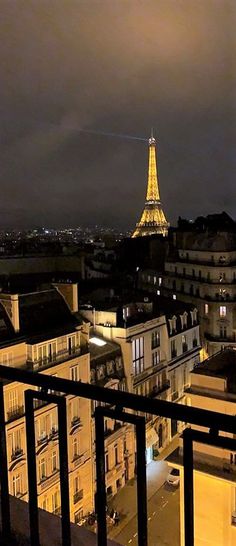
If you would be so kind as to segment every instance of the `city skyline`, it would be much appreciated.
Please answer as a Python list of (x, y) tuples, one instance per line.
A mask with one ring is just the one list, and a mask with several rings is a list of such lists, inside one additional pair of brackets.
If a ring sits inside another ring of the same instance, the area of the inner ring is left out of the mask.
[(36, 5), (29, 1), (16, 5), (1, 1), (2, 48), (0, 53), (1, 87), (0, 93), (1, 169), (0, 177), (2, 194), (0, 227), (30, 228), (36, 225), (69, 226), (100, 224), (123, 229), (133, 228), (142, 209), (146, 190), (148, 158), (148, 143), (141, 140), (109, 137), (99, 133), (114, 133), (147, 139), (153, 125), (157, 142), (159, 178), (163, 207), (171, 224), (175, 224), (179, 215), (190, 218), (224, 210), (235, 218), (234, 185), (235, 159), (234, 155), (235, 127), (234, 29), (235, 3), (185, 1), (181, 2), (163, 1), (112, 3), (104, 1), (90, 3), (61, 1), (58, 5)]

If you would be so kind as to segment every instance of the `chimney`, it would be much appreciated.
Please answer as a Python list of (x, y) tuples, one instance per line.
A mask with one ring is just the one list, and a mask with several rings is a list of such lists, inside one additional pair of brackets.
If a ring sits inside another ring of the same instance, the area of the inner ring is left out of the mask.
[(69, 282), (63, 282), (53, 283), (53, 288), (54, 286), (63, 298), (68, 306), (71, 312), (74, 313), (78, 312), (78, 285), (79, 284), (68, 281)]

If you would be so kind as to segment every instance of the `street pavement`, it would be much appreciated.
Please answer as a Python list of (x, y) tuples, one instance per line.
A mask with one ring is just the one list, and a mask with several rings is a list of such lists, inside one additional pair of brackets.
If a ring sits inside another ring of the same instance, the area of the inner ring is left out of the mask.
[[(179, 488), (175, 489), (167, 484), (161, 487), (148, 501), (148, 546), (180, 546), (180, 535), (179, 522), (180, 518), (179, 511)], [(123, 528), (121, 531), (116, 534), (115, 541), (124, 546), (137, 546), (137, 519), (136, 514)]]
[[(163, 452), (159, 460), (150, 462), (147, 466), (147, 487), (148, 509), (148, 530), (149, 546), (179, 546), (179, 490), (167, 485), (166, 480), (169, 469), (167, 464), (164, 459), (178, 444), (178, 438), (175, 438), (168, 447)], [(113, 499), (109, 509), (112, 507), (119, 512), (120, 518), (120, 522), (118, 526), (113, 526), (108, 530), (109, 537), (114, 539), (120, 544), (126, 546), (137, 546), (137, 516), (136, 481), (134, 478), (124, 486)]]

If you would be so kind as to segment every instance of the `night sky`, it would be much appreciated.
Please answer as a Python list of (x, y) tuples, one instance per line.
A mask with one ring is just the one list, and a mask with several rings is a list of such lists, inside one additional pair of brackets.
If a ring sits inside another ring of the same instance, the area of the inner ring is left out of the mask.
[(0, 0), (0, 180), (1, 184), (0, 227), (65, 226), (100, 224), (122, 228), (131, 227), (138, 221), (145, 199), (148, 150), (146, 142), (83, 133), (78, 129), (88, 129), (144, 137), (148, 137), (153, 126), (158, 143), (159, 175), (162, 203), (168, 220), (174, 224), (179, 215), (190, 218), (203, 214), (225, 210), (236, 218), (236, 192), (235, 187), (236, 99), (236, 4), (234, 0)]

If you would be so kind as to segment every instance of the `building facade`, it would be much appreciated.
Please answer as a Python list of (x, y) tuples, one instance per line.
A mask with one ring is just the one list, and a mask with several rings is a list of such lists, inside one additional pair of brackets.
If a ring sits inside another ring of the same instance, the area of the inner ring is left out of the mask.
[[(11, 306), (11, 296), (8, 297), (8, 313), (1, 305), (1, 333), (0, 358), (1, 363), (77, 381), (90, 382), (90, 361), (88, 347), (88, 332), (85, 325), (75, 321), (62, 297), (55, 290), (15, 297)], [(91, 406), (89, 400), (68, 395), (67, 400), (68, 431), (67, 440), (68, 446), (70, 505), (71, 521), (78, 522), (84, 514), (92, 511), (94, 504), (92, 449), (91, 442)], [(35, 401), (35, 445), (37, 472), (38, 506), (41, 508), (59, 515), (61, 505), (60, 496), (57, 410), (55, 405)], [(9, 489), (11, 494), (28, 501), (28, 493), (24, 395), (27, 386), (10, 381), (4, 387), (7, 446), (7, 455), (9, 474)]]
[[(236, 542), (236, 453), (220, 448), (194, 442), (194, 545), (199, 546), (233, 546)], [(203, 362), (191, 372), (191, 386), (185, 390), (188, 405), (203, 409), (224, 413), (230, 415), (235, 415), (236, 409), (236, 391), (235, 376), (236, 352), (231, 349), (227, 349), (214, 355)], [(181, 534), (181, 546), (184, 546), (184, 525), (183, 498), (184, 494), (182, 458), (182, 445), (168, 457), (169, 464), (180, 469), (180, 512)], [(206, 430), (202, 426), (200, 430)], [(228, 434), (219, 433), (228, 436)]]
[(177, 231), (174, 235), (174, 240), (169, 249), (169, 253), (166, 260), (162, 286), (162, 293), (194, 304), (198, 310), (200, 325), (201, 339), (205, 355), (211, 355), (227, 346), (236, 346), (236, 235), (235, 224), (232, 220), (230, 225), (226, 224), (226, 220), (219, 215), (212, 215), (221, 217), (216, 219), (218, 228), (209, 219), (203, 226), (185, 225), (182, 231)]

